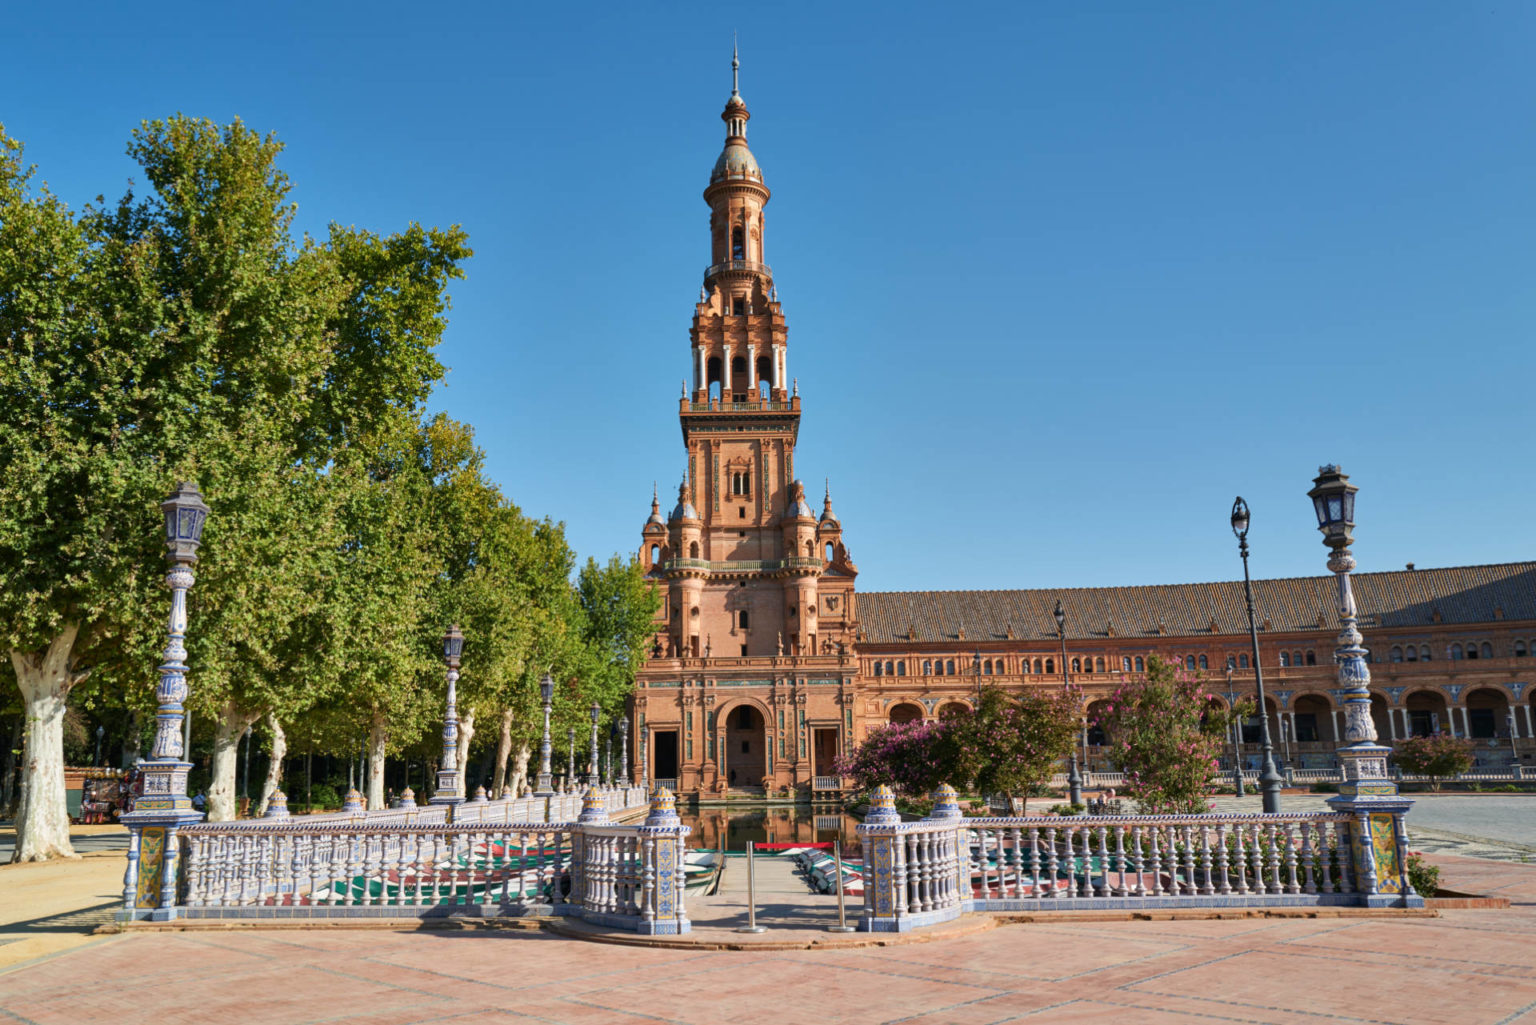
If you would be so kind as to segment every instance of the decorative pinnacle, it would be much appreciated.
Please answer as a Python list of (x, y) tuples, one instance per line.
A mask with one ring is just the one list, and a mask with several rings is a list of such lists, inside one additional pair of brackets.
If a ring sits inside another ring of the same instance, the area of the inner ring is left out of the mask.
[(733, 79), (732, 96), (739, 96), (739, 64), (738, 47), (735, 33), (733, 32), (733, 48), (732, 69)]

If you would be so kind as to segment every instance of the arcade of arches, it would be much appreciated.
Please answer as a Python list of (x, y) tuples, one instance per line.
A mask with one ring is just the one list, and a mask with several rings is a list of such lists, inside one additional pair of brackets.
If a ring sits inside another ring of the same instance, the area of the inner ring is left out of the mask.
[[(632, 704), (649, 774), (693, 795), (766, 785), (776, 791), (836, 788), (831, 763), (879, 724), (938, 719), (949, 705), (967, 705), (981, 687), (1060, 687), (1065, 673), (1090, 703), (1107, 697), (1155, 652), (1203, 675), (1221, 701), (1253, 694), (1255, 674), (1241, 581), (1053, 590), (858, 593), (857, 574), (828, 487), (815, 511), (795, 470), (802, 400), (789, 370), (788, 327), (766, 257), (765, 209), (771, 195), (746, 138), (750, 113), (734, 89), (722, 114), (727, 137), (706, 185), (709, 260), (683, 352), (691, 379), (677, 405), (688, 469), (669, 515), (654, 496), (637, 551), (648, 580), (664, 600)], [(1441, 729), (1476, 738), (1479, 762), (1493, 766), (1536, 757), (1536, 562), (1356, 573), (1353, 582), (1372, 665), (1372, 711), (1382, 743)], [(1295, 767), (1330, 767), (1343, 724), (1332, 658), (1338, 627), (1332, 576), (1253, 581), (1271, 731), (1287, 762)], [(1311, 530), (1305, 473), (1298, 473), (1296, 530)], [(1102, 734), (1090, 734), (1090, 767), (1113, 769)], [(1244, 725), (1242, 759), (1256, 761), (1258, 718)], [(1059, 599), (1066, 614), (1066, 666), (1052, 610)], [(1364, 529), (1355, 555), (1370, 566), (1369, 533)]]

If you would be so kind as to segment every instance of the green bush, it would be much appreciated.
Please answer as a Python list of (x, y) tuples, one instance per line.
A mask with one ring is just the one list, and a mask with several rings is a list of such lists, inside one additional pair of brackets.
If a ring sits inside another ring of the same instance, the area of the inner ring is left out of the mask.
[(1324, 782), (1312, 784), (1311, 793), (1338, 794), (1338, 785), (1334, 783)]
[(331, 785), (321, 782), (317, 782), (312, 785), (310, 796), (310, 809), (339, 809), (342, 803), (341, 797)]
[(1410, 883), (1419, 895), (1427, 898), (1436, 896), (1439, 890), (1438, 880), (1440, 871), (1439, 867), (1425, 863), (1420, 853), (1409, 851), (1406, 863), (1407, 872)]

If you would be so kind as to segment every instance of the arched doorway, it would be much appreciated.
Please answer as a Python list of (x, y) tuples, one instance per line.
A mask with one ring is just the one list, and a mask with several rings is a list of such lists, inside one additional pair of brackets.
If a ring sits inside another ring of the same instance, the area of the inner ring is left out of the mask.
[(731, 711), (726, 718), (725, 753), (726, 779), (731, 786), (760, 786), (765, 776), (769, 775), (765, 722), (760, 712), (752, 705), (741, 705)]
[(1293, 764), (1300, 768), (1328, 768), (1334, 765), (1333, 752), (1338, 741), (1332, 705), (1327, 698), (1316, 694), (1305, 694), (1296, 698), (1293, 705), (1291, 738), (1294, 750)]
[(1451, 724), (1444, 695), (1437, 691), (1416, 691), (1408, 696), (1404, 703), (1407, 711), (1408, 725), (1408, 735), (1413, 736), (1428, 736), (1438, 733), (1451, 731)]
[(1372, 721), (1377, 733), (1378, 743), (1387, 744), (1398, 739), (1395, 725), (1392, 721), (1392, 711), (1386, 698), (1382, 695), (1372, 692), (1370, 696)]
[(1489, 687), (1482, 687), (1469, 692), (1466, 697), (1465, 708), (1469, 736), (1473, 739), (1484, 740), (1508, 736), (1507, 717), (1509, 710), (1509, 701), (1502, 691)]
[(939, 717), (942, 719), (947, 717), (964, 715), (970, 711), (969, 706), (962, 702), (954, 701), (950, 701), (940, 706), (938, 710)]
[(888, 714), (888, 719), (891, 724), (905, 724), (921, 720), (924, 712), (920, 706), (910, 703), (899, 703), (892, 706)]

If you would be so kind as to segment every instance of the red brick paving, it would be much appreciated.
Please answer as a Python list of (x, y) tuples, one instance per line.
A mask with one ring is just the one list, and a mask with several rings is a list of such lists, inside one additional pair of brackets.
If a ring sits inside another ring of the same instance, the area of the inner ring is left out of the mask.
[(807, 951), (701, 951), (588, 944), (535, 932), (325, 932), (304, 930), (152, 933), (112, 938), (0, 976), (0, 1019), (40, 1025), (173, 1025), (229, 1022), (244, 1025), (404, 1025), (533, 1022), (578, 1025), (645, 1023), (801, 1025), (1000, 1025), (1004, 1023), (1112, 1022), (1116, 1025), (1434, 1023), (1453, 1025), (1536, 1025), (1536, 867), (1439, 857), (1448, 887), (1510, 897), (1508, 911), (1447, 911), (1440, 919), (1270, 919), (1053, 922), (1013, 925), (940, 942), (883, 948)]

